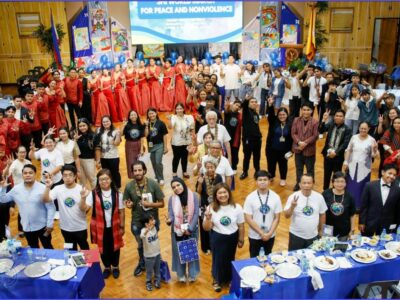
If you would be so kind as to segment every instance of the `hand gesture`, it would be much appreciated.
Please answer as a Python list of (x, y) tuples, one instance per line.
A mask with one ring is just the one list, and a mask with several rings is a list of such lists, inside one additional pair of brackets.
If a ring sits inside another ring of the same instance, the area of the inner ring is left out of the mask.
[(13, 156), (13, 154), (11, 154), (7, 156), (7, 158), (6, 163), (8, 167), (11, 165), (14, 159)]
[(81, 136), (81, 135), (78, 134), (78, 131), (75, 131), (74, 138), (75, 141), (78, 141)]
[(202, 175), (201, 174), (198, 178), (197, 182), (200, 184), (202, 184), (204, 181), (204, 176)]
[(30, 109), (32, 110), (29, 110), (28, 115), (30, 119), (34, 119), (35, 114), (34, 110)]
[(345, 173), (348, 171), (348, 167), (349, 168), (347, 163), (344, 163), (342, 168), (344, 173)]
[(380, 124), (384, 123), (383, 122), (383, 116), (381, 113), (378, 118), (379, 125)]
[(292, 201), (291, 206), (293, 208), (295, 208), (297, 206), (299, 197), (298, 195), (295, 195)]
[(25, 115), (24, 114), (22, 122), (27, 123), (28, 119), (27, 121), (27, 116)]
[(364, 79), (362, 79), (361, 82), (362, 85), (367, 86), (370, 84)]
[(338, 97), (338, 101), (341, 103), (345, 102), (343, 101), (345, 100), (341, 97)]
[(35, 149), (35, 144), (33, 140), (34, 139), (31, 139), (30, 144), (30, 150), (35, 151), (36, 147)]
[(272, 106), (274, 103), (274, 98), (273, 97), (269, 97), (268, 100), (268, 106)]
[(168, 226), (169, 226), (173, 223), (172, 222), (168, 215), (165, 215), (165, 221)]
[(50, 174), (49, 173), (45, 173), (45, 186), (50, 189), (52, 187), (53, 183), (53, 181)]
[(56, 131), (56, 127), (54, 126), (50, 128), (49, 129), (47, 133), (47, 135), (53, 135)]
[(326, 122), (328, 119), (330, 114), (330, 110), (328, 108), (325, 113), (323, 115), (322, 122), (326, 123)]
[(172, 115), (167, 115), (167, 118), (170, 122), (172, 118)]
[(133, 207), (133, 202), (129, 199), (128, 198), (125, 202), (125, 206), (130, 209)]
[(211, 207), (207, 207), (206, 212), (205, 210), (204, 215), (207, 220), (211, 220), (212, 216), (212, 214), (210, 208)]
[(82, 199), (86, 199), (87, 197), (90, 193), (90, 192), (84, 185), (80, 193)]

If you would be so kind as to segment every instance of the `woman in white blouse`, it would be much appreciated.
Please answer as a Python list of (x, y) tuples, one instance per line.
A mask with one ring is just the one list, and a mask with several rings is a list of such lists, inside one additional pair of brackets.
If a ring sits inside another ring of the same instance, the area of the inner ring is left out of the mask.
[(175, 106), (175, 114), (171, 116), (168, 116), (169, 123), (168, 124), (168, 128), (172, 130), (172, 137), (171, 142), (173, 153), (172, 167), (173, 171), (173, 177), (176, 177), (179, 164), (181, 161), (183, 176), (185, 179), (190, 177), (187, 172), (188, 152), (187, 147), (191, 144), (192, 140), (191, 135), (194, 130), (194, 119), (192, 115), (186, 115), (184, 109), (184, 105), (181, 103), (177, 103)]
[(73, 165), (78, 171), (78, 177), (79, 179), (80, 162), (79, 158), (80, 152), (79, 148), (75, 140), (71, 140), (69, 137), (68, 129), (65, 127), (61, 127), (59, 130), (59, 140), (56, 145), (56, 149), (61, 152), (64, 161), (64, 165)]
[(245, 98), (249, 98), (253, 97), (254, 90), (257, 80), (258, 82), (259, 75), (257, 71), (256, 72), (255, 67), (251, 62), (247, 62), (249, 63), (246, 63), (245, 68), (241, 70), (241, 86), (239, 92), (239, 97), (242, 102)]
[(358, 86), (354, 85), (351, 89), (351, 91), (350, 96), (346, 99), (344, 109), (346, 112), (345, 119), (345, 123), (352, 131), (353, 136), (357, 133), (359, 125), (359, 117), (360, 111), (358, 107), (358, 103), (360, 100), (360, 90)]
[(207, 231), (211, 231), (212, 265), (213, 287), (216, 292), (220, 292), (222, 284), (228, 285), (232, 279), (231, 266), (231, 262), (235, 259), (236, 247), (242, 248), (244, 244), (244, 215), (242, 207), (234, 202), (229, 186), (225, 183), (220, 183), (215, 186), (213, 194), (213, 201), (208, 207), (205, 213), (205, 217), (203, 221), (203, 228)]

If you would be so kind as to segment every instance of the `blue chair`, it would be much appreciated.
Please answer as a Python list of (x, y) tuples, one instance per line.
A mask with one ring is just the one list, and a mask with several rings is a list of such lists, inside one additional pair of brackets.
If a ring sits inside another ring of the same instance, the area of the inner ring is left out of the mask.
[(399, 281), (395, 280), (396, 281), (378, 281), (365, 284), (359, 284), (355, 289), (353, 294), (353, 298), (360, 299), (372, 299), (370, 298), (377, 299), (392, 299), (395, 293), (392, 287), (397, 285)]

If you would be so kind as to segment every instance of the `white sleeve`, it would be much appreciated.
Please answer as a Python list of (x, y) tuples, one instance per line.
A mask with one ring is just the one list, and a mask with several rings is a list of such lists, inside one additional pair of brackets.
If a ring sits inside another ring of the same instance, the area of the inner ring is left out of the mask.
[(249, 215), (253, 215), (253, 213), (251, 203), (251, 198), (248, 196), (247, 196), (244, 203), (243, 210), (244, 213)]
[(314, 77), (310, 77), (307, 81), (307, 85), (310, 86), (312, 81), (310, 80)]
[(171, 120), (170, 120), (172, 128), (174, 128), (175, 127), (176, 119), (175, 115), (172, 115), (171, 118)]
[(44, 149), (40, 149), (40, 150), (34, 152), (34, 156), (36, 160), (40, 160), (41, 159), (41, 155), (42, 155)]
[(280, 196), (278, 194), (277, 199), (277, 203), (275, 213), (281, 213), (282, 211), (282, 204)]
[(58, 187), (60, 186), (58, 186), (54, 187), (54, 188), (50, 190), (49, 195), (49, 197), (53, 202), (56, 198), (57, 200), (58, 191)]
[(92, 207), (93, 205), (93, 194), (94, 193), (90, 192), (86, 199), (86, 204), (87, 206)]
[(120, 191), (118, 195), (119, 199), (119, 204), (118, 202), (119, 209), (124, 209), (125, 207), (123, 199), (123, 195)]
[(231, 138), (225, 126), (218, 124), (222, 127), (220, 129), (222, 128), (223, 137), (222, 135), (223, 140), (224, 144), (225, 142), (229, 142), (231, 139)]
[(284, 209), (285, 210), (289, 209), (290, 207), (294, 196), (293, 195), (295, 194), (291, 194), (288, 198), (285, 206)]
[(228, 177), (229, 177), (235, 174), (234, 173), (234, 172), (228, 160), (226, 160), (226, 164), (224, 170), (225, 168), (225, 173), (224, 175)]
[(242, 207), (238, 204), (236, 204), (237, 221), (237, 224), (243, 224), (244, 222), (244, 215)]
[(325, 201), (322, 195), (318, 195), (320, 203), (320, 207), (319, 214), (324, 214), (328, 209)]
[(64, 164), (64, 162), (62, 154), (58, 151), (60, 155), (57, 155), (56, 158), (56, 166), (63, 166)]
[(199, 130), (197, 134), (197, 143), (199, 144), (203, 144), (203, 136), (205, 132), (205, 128), (207, 127), (203, 126), (199, 129)]

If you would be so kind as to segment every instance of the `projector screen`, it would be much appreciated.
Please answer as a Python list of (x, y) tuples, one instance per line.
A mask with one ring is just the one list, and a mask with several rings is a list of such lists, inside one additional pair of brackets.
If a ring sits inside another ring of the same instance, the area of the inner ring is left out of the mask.
[(130, 8), (131, 34), (133, 44), (192, 43), (240, 42), (241, 38), (243, 13), (241, 1), (130, 1)]

